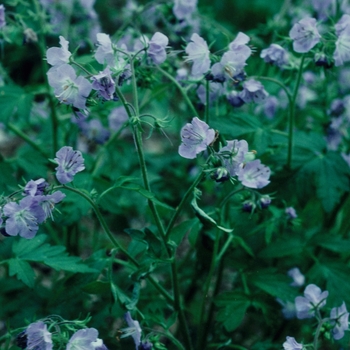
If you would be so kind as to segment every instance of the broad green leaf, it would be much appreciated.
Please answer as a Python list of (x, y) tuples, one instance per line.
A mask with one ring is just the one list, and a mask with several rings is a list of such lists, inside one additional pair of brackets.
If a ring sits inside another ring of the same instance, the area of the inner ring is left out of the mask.
[(58, 271), (64, 270), (65, 271), (85, 273), (94, 273), (99, 272), (96, 270), (91, 268), (85, 264), (81, 263), (81, 259), (79, 257), (63, 256), (67, 254), (65, 252), (64, 255), (61, 254), (44, 260), (43, 263), (53, 268)]
[(289, 278), (285, 275), (277, 273), (272, 269), (264, 269), (250, 275), (248, 279), (250, 283), (254, 284), (256, 286), (272, 296), (281, 298), (283, 300), (291, 300), (295, 297), (297, 292), (290, 286), (290, 282)]
[(8, 261), (9, 267), (9, 275), (12, 276), (16, 275), (16, 277), (29, 287), (32, 288), (34, 287), (35, 278), (35, 274), (29, 263), (25, 261), (21, 260), (17, 258), (13, 258)]
[(0, 87), (0, 111), (1, 109), (0, 117), (0, 121), (6, 123), (13, 114), (17, 114), (18, 117), (22, 119), (28, 119), (30, 113), (33, 95), (26, 92), (20, 87), (15, 85), (9, 85)]
[(258, 254), (259, 257), (268, 258), (275, 258), (284, 257), (292, 255), (298, 255), (303, 251), (305, 243), (300, 238), (296, 237), (290, 237), (278, 240), (270, 244)]
[(170, 234), (170, 239), (174, 241), (177, 245), (180, 244), (183, 238), (183, 237), (200, 221), (196, 218), (184, 221), (178, 225), (173, 228)]
[(228, 292), (218, 296), (215, 300), (215, 304), (220, 308), (217, 314), (217, 321), (221, 322), (224, 326), (227, 331), (230, 332), (236, 329), (241, 323), (245, 315), (247, 310), (250, 305), (250, 301), (247, 297), (242, 294)]
[(334, 235), (326, 234), (324, 235), (316, 235), (313, 241), (314, 241), (320, 246), (329, 250), (340, 253), (346, 253), (346, 252), (350, 254), (350, 241), (346, 240), (341, 237), (337, 235)]

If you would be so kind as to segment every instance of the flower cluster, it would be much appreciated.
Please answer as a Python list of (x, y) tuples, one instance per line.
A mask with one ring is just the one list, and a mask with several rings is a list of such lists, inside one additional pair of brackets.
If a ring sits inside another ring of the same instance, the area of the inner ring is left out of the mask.
[[(259, 189), (264, 187), (269, 184), (270, 170), (267, 166), (263, 165), (260, 160), (254, 160), (254, 153), (248, 151), (248, 143), (244, 140), (228, 140), (226, 146), (222, 147), (218, 152), (213, 152), (215, 167), (211, 170), (212, 176), (216, 181), (221, 182), (233, 177), (237, 177), (240, 182), (245, 186), (249, 188)], [(215, 131), (204, 122), (195, 117), (191, 123), (187, 123), (181, 130), (181, 138), (182, 142), (179, 148), (179, 153), (183, 158), (194, 159), (201, 152), (207, 149), (215, 140)]]

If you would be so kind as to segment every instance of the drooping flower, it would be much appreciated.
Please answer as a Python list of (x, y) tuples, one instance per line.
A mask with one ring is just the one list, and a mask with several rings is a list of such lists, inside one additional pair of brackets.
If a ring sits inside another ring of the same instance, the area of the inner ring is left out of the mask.
[(61, 184), (65, 184), (71, 182), (76, 174), (81, 171), (85, 169), (84, 160), (80, 151), (75, 151), (72, 147), (64, 146), (56, 154), (56, 158), (54, 159), (59, 166), (55, 168), (56, 172), (56, 178)]
[(11, 202), (6, 204), (3, 209), (3, 213), (7, 218), (5, 224), (5, 229), (7, 234), (11, 236), (19, 235), (22, 237), (29, 239), (33, 238), (38, 230), (38, 223), (42, 223), (45, 218), (45, 213), (39, 204), (37, 197), (25, 196), (19, 203)]
[(54, 209), (56, 204), (62, 201), (62, 200), (67, 196), (60, 191), (57, 191), (53, 193), (54, 194), (37, 196), (40, 205), (44, 211), (45, 213), (45, 220), (49, 217), (53, 220), (54, 220), (52, 212)]
[(293, 279), (293, 282), (290, 283), (291, 286), (298, 287), (303, 286), (305, 282), (305, 276), (300, 272), (299, 268), (296, 267), (291, 269), (286, 273)]
[(87, 329), (83, 329), (79, 330), (73, 334), (69, 341), (67, 345), (66, 350), (93, 350), (97, 349), (97, 345), (100, 348), (97, 336), (98, 336), (98, 332), (96, 329), (92, 328), (85, 328)]
[(128, 328), (125, 328), (122, 330), (123, 334), (121, 337), (122, 338), (129, 336), (132, 336), (133, 340), (134, 340), (136, 348), (136, 350), (138, 350), (141, 343), (141, 336), (142, 330), (138, 321), (132, 319), (130, 312), (127, 312), (124, 317), (128, 325)]
[(331, 312), (330, 317), (334, 326), (333, 330), (332, 331), (333, 338), (336, 340), (343, 338), (345, 330), (349, 329), (348, 328), (349, 317), (349, 313), (347, 310), (345, 302), (343, 302), (341, 306), (337, 308), (337, 307), (331, 309)]
[(269, 179), (270, 175), (270, 168), (262, 164), (260, 160), (255, 160), (245, 164), (238, 172), (238, 178), (244, 186), (251, 188), (257, 188), (259, 189), (264, 187), (270, 183)]
[(316, 24), (316, 19), (307, 17), (301, 20), (295, 24), (292, 28), (289, 33), (290, 38), (293, 40), (293, 50), (299, 53), (304, 53), (308, 52), (320, 41), (321, 37), (317, 29)]
[(59, 36), (61, 48), (55, 47), (49, 48), (46, 53), (47, 61), (49, 64), (56, 67), (60, 65), (69, 63), (69, 58), (70, 60), (71, 53), (68, 49), (69, 42), (62, 36)]
[(5, 14), (5, 9), (4, 5), (1, 4), (0, 7), (0, 29), (4, 27), (6, 25)]
[(178, 20), (182, 20), (188, 18), (195, 10), (197, 6), (197, 1), (199, 0), (174, 0), (174, 3), (173, 12), (175, 16)]
[(29, 195), (34, 197), (35, 196), (42, 195), (47, 187), (48, 187), (48, 184), (45, 179), (41, 178), (37, 180), (30, 180), (26, 185), (24, 189), (23, 195)]
[(287, 216), (289, 219), (293, 219), (297, 218), (297, 214), (295, 209), (292, 207), (287, 207), (285, 210), (285, 212)]
[(250, 40), (250, 38), (245, 34), (241, 32), (239, 32), (237, 36), (229, 45), (229, 50), (230, 50), (240, 55), (244, 60), (245, 61), (249, 58), (252, 52), (251, 48), (247, 45)]
[(265, 90), (263, 84), (262, 86), (261, 82), (252, 79), (245, 81), (243, 85), (243, 89), (240, 93), (239, 96), (245, 103), (256, 102), (254, 103), (259, 103), (265, 100), (268, 95), (267, 91)]
[(29, 325), (25, 331), (27, 338), (27, 345), (26, 349), (31, 350), (52, 350), (53, 348), (52, 337), (51, 333), (47, 330), (47, 326), (43, 321), (39, 321)]
[(65, 104), (72, 105), (77, 108), (81, 109), (85, 109), (86, 100), (90, 93), (92, 88), (91, 84), (88, 80), (81, 76), (77, 76), (75, 71), (70, 65), (66, 64), (59, 65), (61, 66), (51, 68), (47, 73), (48, 79), (50, 86), (54, 88), (55, 95), (61, 102)]
[(295, 338), (287, 336), (286, 339), (286, 340), (283, 344), (283, 346), (284, 350), (301, 350), (303, 349), (303, 345), (296, 342)]
[(240, 170), (243, 164), (246, 155), (248, 151), (248, 143), (244, 140), (228, 140), (226, 146), (222, 147), (217, 154), (222, 160), (223, 164), (229, 172), (231, 176), (236, 176)]
[(288, 53), (284, 48), (277, 44), (271, 44), (268, 48), (261, 51), (260, 57), (263, 58), (266, 63), (274, 64), (278, 67), (282, 67), (288, 64)]
[(150, 41), (149, 42), (148, 55), (156, 65), (163, 63), (166, 59), (166, 48), (169, 42), (168, 37), (163, 34), (159, 32), (156, 32), (152, 37)]
[(207, 44), (205, 40), (196, 33), (191, 36), (191, 42), (187, 45), (185, 51), (189, 55), (185, 57), (186, 61), (193, 62), (192, 69), (192, 76), (199, 76), (206, 73), (209, 70), (210, 66), (209, 49)]
[(215, 133), (214, 129), (210, 129), (208, 125), (204, 122), (195, 117), (191, 123), (187, 123), (181, 130), (181, 135), (182, 143), (179, 147), (179, 154), (183, 157), (189, 159), (195, 159), (197, 154), (203, 151), (213, 142), (215, 137)]
[(93, 81), (92, 85), (92, 89), (96, 90), (103, 99), (107, 101), (108, 100), (113, 100), (115, 99), (114, 95), (115, 91), (115, 83), (113, 79), (112, 78), (110, 69), (108, 67), (103, 70), (103, 71), (96, 75), (92, 76)]
[(114, 56), (114, 51), (112, 47), (112, 43), (108, 34), (100, 33), (96, 34), (96, 35), (98, 43), (98, 47), (95, 53), (95, 59), (96, 59), (98, 63), (103, 64), (107, 63), (110, 66), (114, 66), (115, 61)]
[(226, 97), (229, 103), (234, 107), (241, 107), (245, 103), (241, 97), (240, 98), (240, 93), (234, 90), (231, 91), (231, 92), (226, 95)]
[(315, 314), (315, 310), (322, 307), (326, 304), (326, 299), (328, 296), (328, 291), (322, 292), (320, 288), (313, 284), (309, 284), (305, 289), (304, 293), (304, 297), (300, 296), (295, 298), (295, 302), (297, 314), (297, 318), (301, 319), (312, 318)]
[(334, 60), (337, 67), (342, 65), (346, 62), (350, 61), (350, 25), (347, 25), (344, 30), (342, 30), (336, 42), (336, 48), (333, 55)]

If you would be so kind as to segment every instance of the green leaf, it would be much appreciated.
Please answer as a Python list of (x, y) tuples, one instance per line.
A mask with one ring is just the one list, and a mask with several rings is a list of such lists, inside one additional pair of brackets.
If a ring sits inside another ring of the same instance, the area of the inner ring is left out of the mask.
[(214, 219), (212, 218), (207, 214), (200, 208), (199, 207), (197, 203), (197, 201), (195, 195), (192, 201), (191, 200), (191, 205), (192, 207), (195, 211), (204, 221), (209, 222), (214, 225), (219, 229), (227, 233), (229, 233), (233, 231), (233, 229), (224, 228), (224, 227), (218, 225)]
[(194, 218), (189, 220), (184, 221), (172, 229), (171, 233), (170, 234), (170, 239), (176, 243), (176, 245), (180, 244), (183, 238), (186, 234), (188, 232), (192, 230), (196, 224), (200, 223), (199, 222), (198, 218)]
[(47, 238), (45, 235), (38, 235), (31, 240), (26, 240), (22, 239), (14, 243), (13, 248), (13, 252), (17, 257), (19, 259), (23, 260), (41, 262), (59, 271), (63, 270), (72, 272), (91, 273), (95, 273), (99, 271), (94, 269), (82, 263), (80, 257), (70, 257), (66, 252), (66, 248), (62, 246), (53, 246), (44, 243)]
[(33, 95), (25, 92), (21, 87), (14, 85), (8, 85), (0, 87), (0, 111), (1, 109), (0, 117), (0, 121), (6, 123), (13, 114), (16, 113), (20, 119), (28, 119), (31, 109)]
[(266, 258), (276, 258), (288, 256), (293, 255), (299, 255), (303, 251), (305, 243), (300, 238), (296, 237), (290, 237), (285, 239), (281, 239), (270, 244), (258, 254), (259, 257)]
[(13, 258), (8, 261), (9, 267), (9, 275), (12, 276), (16, 275), (16, 277), (29, 287), (32, 288), (34, 287), (35, 279), (35, 274), (29, 263), (25, 261), (21, 260), (17, 258)]
[(290, 282), (289, 278), (285, 275), (277, 273), (274, 269), (265, 269), (249, 275), (249, 282), (253, 284), (267, 293), (274, 297), (278, 297), (284, 300), (292, 300), (296, 296), (297, 292), (290, 286)]
[(246, 313), (246, 311), (250, 305), (250, 301), (245, 295), (237, 293), (228, 292), (218, 296), (215, 300), (215, 304), (220, 308), (217, 315), (217, 321), (221, 322), (224, 326), (227, 331), (230, 332), (236, 329), (241, 323)]
[(89, 294), (105, 294), (110, 292), (110, 283), (106, 282), (99, 281), (95, 281), (85, 285), (82, 289), (83, 291)]
[(350, 241), (346, 240), (341, 237), (337, 235), (334, 235), (326, 234), (324, 235), (316, 235), (314, 240), (316, 240), (317, 244), (322, 247), (332, 251), (335, 252), (342, 253), (346, 253), (346, 252), (350, 254)]

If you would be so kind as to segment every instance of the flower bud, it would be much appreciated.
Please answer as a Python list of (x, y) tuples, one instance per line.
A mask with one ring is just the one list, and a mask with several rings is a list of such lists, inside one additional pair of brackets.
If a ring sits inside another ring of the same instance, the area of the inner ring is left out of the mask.
[(242, 206), (242, 210), (245, 212), (247, 212), (252, 213), (253, 211), (256, 207), (255, 203), (251, 200), (247, 200), (243, 202)]
[(267, 196), (263, 196), (260, 198), (260, 202), (261, 208), (265, 209), (265, 208), (269, 207), (270, 203), (271, 205), (271, 201), (272, 201), (270, 196), (266, 195)]
[(230, 175), (227, 169), (223, 167), (219, 167), (211, 174), (211, 178), (217, 182), (223, 182), (227, 181), (230, 177)]

